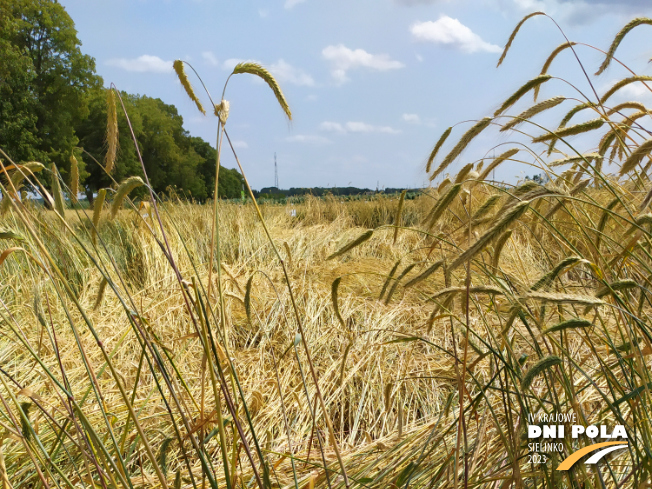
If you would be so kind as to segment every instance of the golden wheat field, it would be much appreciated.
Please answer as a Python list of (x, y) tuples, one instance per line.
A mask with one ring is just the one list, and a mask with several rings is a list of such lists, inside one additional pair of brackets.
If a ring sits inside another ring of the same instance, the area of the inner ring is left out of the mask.
[[(150, 193), (141, 203), (129, 199), (130, 191), (148, 183), (135, 176), (100, 192), (92, 210), (65, 209), (66, 183), (55, 176), (51, 189), (42, 188), (53, 210), (19, 196), (24, 182), (39, 186), (40, 163), (15, 164), (3, 153), (0, 277), (0, 486), (6, 488), (455, 488), (647, 488), (652, 467), (652, 328), (652, 228), (651, 135), (645, 123), (651, 111), (639, 102), (611, 103), (610, 96), (629, 84), (650, 82), (648, 77), (632, 74), (593, 99), (554, 98), (536, 101), (537, 90), (552, 77), (545, 71), (520, 87), (491, 116), (445, 132), (433, 148), (426, 170), (435, 184), (415, 195), (375, 195), (364, 199), (312, 198), (282, 205), (257, 203), (252, 192), (246, 202), (219, 201), (206, 206)], [(518, 130), (529, 144), (506, 145), (492, 158), (466, 162), (465, 150), (481, 132)], [(583, 448), (610, 439), (590, 436), (588, 427), (602, 425), (611, 433), (621, 426), (620, 449), (597, 464), (583, 461), (561, 470), (562, 462)], [(573, 424), (587, 429), (587, 435), (532, 440), (531, 427), (562, 416), (568, 434)], [(492, 170), (507, 163), (533, 166), (543, 178), (510, 183), (492, 181)], [(233, 71), (262, 77), (288, 115), (289, 109), (278, 84), (261, 66), (243, 62)], [(227, 101), (214, 106), (224, 152), (229, 148)], [(623, 28), (612, 44), (601, 69), (610, 63), (626, 33), (650, 19), (636, 19)], [(548, 130), (533, 121), (544, 111), (562, 121)], [(199, 103), (180, 62), (174, 65), (188, 94)], [(573, 44), (565, 43), (553, 52), (545, 67)], [(556, 446), (532, 448), (533, 441)], [(522, 22), (507, 43), (506, 54)]]

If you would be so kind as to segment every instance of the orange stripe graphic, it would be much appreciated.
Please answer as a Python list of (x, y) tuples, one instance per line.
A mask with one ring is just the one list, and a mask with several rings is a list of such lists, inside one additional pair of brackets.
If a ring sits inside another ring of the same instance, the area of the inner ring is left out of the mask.
[(628, 443), (623, 441), (618, 442), (606, 442), (590, 445), (579, 450), (575, 452), (569, 456), (560, 464), (556, 470), (568, 470), (581, 458), (585, 455), (591, 452), (600, 448), (615, 445), (622, 445)]

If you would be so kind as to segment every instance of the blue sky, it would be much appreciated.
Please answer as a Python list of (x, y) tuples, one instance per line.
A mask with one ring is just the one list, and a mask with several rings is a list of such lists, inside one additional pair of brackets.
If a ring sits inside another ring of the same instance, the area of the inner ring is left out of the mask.
[[(247, 74), (232, 78), (225, 96), (232, 106), (227, 127), (253, 188), (273, 185), (273, 155), (277, 152), (281, 188), (305, 186), (418, 187), (428, 184), (424, 169), (426, 158), (442, 132), (453, 124), (490, 115), (518, 87), (538, 74), (549, 53), (565, 39), (550, 20), (539, 16), (525, 24), (504, 64), (496, 70), (496, 62), (513, 27), (526, 14), (540, 9), (555, 17), (570, 39), (606, 49), (617, 31), (635, 15), (652, 16), (652, 1), (568, 0), (244, 0), (230, 2), (202, 0), (59, 0), (75, 21), (84, 52), (96, 58), (98, 74), (122, 90), (156, 97), (177, 106), (190, 133), (215, 144), (216, 117), (200, 115), (185, 94), (171, 68), (173, 59), (184, 59), (194, 65), (217, 100), (232, 66), (239, 60), (256, 60), (268, 68), (278, 78), (293, 111), (293, 122), (287, 123), (270, 90)], [(616, 55), (640, 74), (649, 74), (648, 61), (652, 55), (652, 26), (643, 26), (630, 33)], [(493, 132), (484, 133), (450, 171), (511, 141), (512, 136)], [(551, 72), (588, 89), (577, 64), (567, 52), (554, 62)], [(578, 46), (578, 53), (592, 74), (602, 60), (599, 52)], [(598, 89), (627, 74), (615, 65), (595, 81)], [(569, 90), (564, 81), (552, 80), (542, 89), (542, 99)], [(507, 164), (497, 176), (507, 180), (517, 178), (529, 169)], [(622, 97), (647, 97), (644, 92), (633, 87)], [(469, 125), (459, 125), (451, 138), (461, 135)], [(233, 158), (225, 155), (224, 166), (235, 167)], [(531, 105), (531, 98), (521, 108)]]

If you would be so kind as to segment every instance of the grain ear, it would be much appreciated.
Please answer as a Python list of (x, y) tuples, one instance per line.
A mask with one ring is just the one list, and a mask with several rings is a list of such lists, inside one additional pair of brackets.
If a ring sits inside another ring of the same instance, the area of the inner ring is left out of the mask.
[(205, 115), (206, 111), (201, 103), (194, 90), (185, 71), (184, 65), (183, 61), (176, 59), (173, 64), (174, 71), (175, 71), (181, 84), (189, 97), (195, 104), (197, 108), (201, 113)]
[(251, 62), (244, 62), (236, 65), (232, 73), (235, 74), (248, 73), (260, 77), (272, 90), (278, 102), (288, 119), (292, 120), (292, 114), (288, 103), (277, 81), (269, 71), (259, 64)]

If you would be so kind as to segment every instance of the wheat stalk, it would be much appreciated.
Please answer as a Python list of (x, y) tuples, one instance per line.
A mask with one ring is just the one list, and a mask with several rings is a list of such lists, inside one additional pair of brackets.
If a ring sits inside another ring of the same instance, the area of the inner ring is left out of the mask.
[(543, 12), (539, 11), (538, 12), (534, 12), (527, 15), (518, 23), (512, 32), (497, 63), (497, 68), (501, 65), (505, 58), (517, 34), (524, 23), (529, 19), (535, 16), (542, 15), (547, 15)]
[(558, 129), (554, 132), (550, 132), (532, 139), (533, 143), (543, 142), (581, 134), (600, 128), (605, 122), (604, 120), (599, 118), (564, 128)]
[(115, 93), (113, 88), (109, 88), (107, 91), (107, 125), (106, 132), (107, 152), (105, 156), (105, 169), (107, 173), (111, 173), (115, 165), (116, 158), (118, 147), (118, 126), (116, 104)]
[(502, 132), (509, 130), (526, 121), (538, 114), (554, 107), (555, 107), (567, 99), (564, 97), (553, 97), (535, 105), (524, 111), (505, 124), (500, 130)]
[(433, 173), (430, 178), (430, 181), (434, 180), (441, 173), (457, 158), (473, 139), (485, 129), (491, 122), (493, 118), (486, 117), (475, 124), (466, 132), (455, 146), (444, 159), (438, 168)]
[(497, 223), (482, 236), (470, 247), (453, 261), (447, 268), (447, 274), (449, 274), (461, 265), (469, 260), (488, 245), (492, 240), (505, 231), (507, 227), (520, 218), (528, 209), (530, 201), (522, 201), (500, 218)]
[(526, 373), (523, 377), (521, 384), (521, 389), (526, 390), (531, 386), (532, 382), (536, 376), (549, 369), (557, 365), (561, 365), (562, 361), (559, 357), (555, 356), (549, 356), (540, 360), (531, 367)]
[(59, 174), (56, 166), (53, 162), (51, 169), (52, 173), (52, 192), (54, 200), (54, 207), (56, 212), (63, 218), (65, 218), (65, 201), (59, 180)]
[(630, 172), (636, 168), (640, 164), (644, 157), (648, 155), (652, 150), (652, 139), (648, 139), (648, 140), (639, 145), (630, 155), (622, 165), (618, 175), (622, 176)]
[(173, 62), (173, 68), (176, 73), (181, 84), (189, 97), (195, 104), (197, 108), (204, 116), (206, 112), (195, 92), (184, 69), (184, 62), (178, 59)]
[[(551, 65), (554, 60), (560, 53), (566, 49), (577, 44), (574, 42), (564, 42), (552, 51), (542, 67), (540, 74), (542, 75), (547, 73)], [(538, 95), (540, 87), (538, 86), (534, 88), (533, 96), (535, 102), (536, 102)]]
[(448, 127), (440, 137), (430, 154), (426, 166), (426, 173), (430, 173), (431, 166), (439, 151), (441, 147), (444, 143), (452, 131), (452, 127)]
[(236, 65), (232, 74), (237, 74), (248, 73), (260, 77), (272, 90), (278, 102), (288, 119), (291, 120), (292, 116), (291, 110), (279, 85), (275, 78), (262, 66), (256, 63), (250, 62), (244, 62)]
[(652, 19), (644, 18), (636, 18), (631, 21), (620, 30), (615, 37), (609, 49), (603, 62), (595, 74), (598, 75), (602, 74), (609, 65), (614, 56), (617, 49), (624, 38), (631, 30), (640, 25), (646, 24), (651, 25), (652, 23)]
[(504, 161), (510, 158), (519, 152), (520, 149), (514, 148), (507, 151), (500, 155), (496, 158), (483, 170), (478, 179), (481, 181), (486, 180), (487, 176), (498, 166)]
[(600, 103), (603, 104), (614, 94), (619, 90), (624, 87), (632, 83), (639, 82), (652, 81), (652, 76), (640, 75), (635, 75), (630, 77), (625, 78), (617, 82), (604, 93), (600, 99)]
[(71, 200), (74, 204), (78, 202), (79, 184), (79, 172), (78, 161), (73, 152), (70, 157), (70, 182), (69, 184)]
[(523, 85), (507, 99), (503, 103), (494, 113), (494, 117), (498, 117), (500, 115), (513, 105), (528, 92), (544, 83), (552, 78), (551, 75), (545, 74), (544, 75), (540, 75), (530, 80)]
[(113, 202), (111, 208), (111, 217), (115, 218), (122, 206), (123, 202), (125, 198), (131, 191), (140, 186), (144, 185), (143, 181), (140, 177), (136, 176), (132, 176), (124, 180), (119, 186), (113, 198)]

